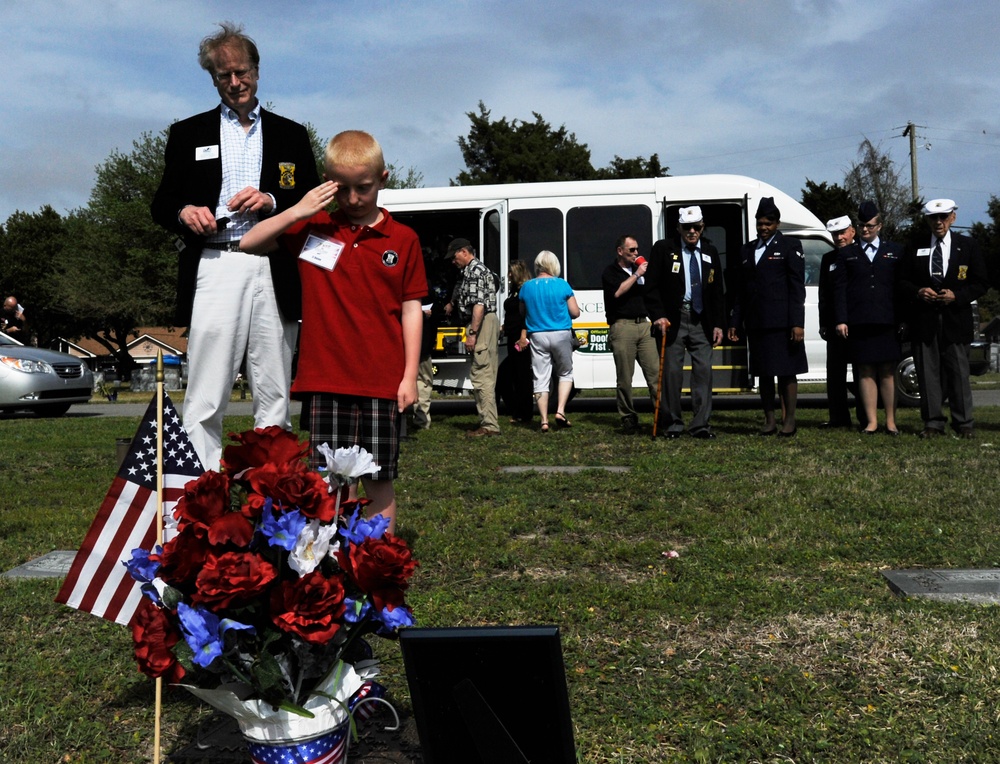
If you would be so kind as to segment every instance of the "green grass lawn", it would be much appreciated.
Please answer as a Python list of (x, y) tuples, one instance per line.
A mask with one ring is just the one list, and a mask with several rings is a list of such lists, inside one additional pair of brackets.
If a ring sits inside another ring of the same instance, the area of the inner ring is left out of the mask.
[[(997, 532), (1000, 408), (980, 408), (976, 441), (918, 440), (919, 412), (900, 412), (901, 439), (821, 431), (825, 410), (800, 411), (799, 436), (788, 441), (756, 437), (757, 410), (716, 412), (717, 441), (658, 441), (615, 434), (615, 413), (571, 413), (574, 428), (543, 435), (531, 428), (506, 427), (502, 437), (468, 442), (461, 433), (473, 426), (473, 416), (435, 417), (433, 427), (403, 444), (399, 531), (421, 560), (409, 599), (421, 625), (557, 624), (561, 629), (576, 741), (581, 762), (983, 762), (1000, 760), (997, 608), (898, 600), (879, 576), (882, 568), (1000, 566)], [(134, 668), (127, 629), (52, 603), (59, 581), (0, 581), (0, 762), (148, 762), (152, 751), (153, 688)], [(76, 549), (115, 472), (115, 438), (132, 435), (136, 419), (82, 418), (0, 420), (0, 568), (5, 570), (54, 549)], [(164, 749), (191, 738), (196, 723), (210, 712), (179, 690), (166, 691)], [(501, 466), (530, 465), (627, 465), (627, 473), (504, 474)], [(404, 706), (409, 702), (397, 646), (376, 641), (391, 694)], [(244, 429), (251, 420), (232, 417), (228, 430)]]

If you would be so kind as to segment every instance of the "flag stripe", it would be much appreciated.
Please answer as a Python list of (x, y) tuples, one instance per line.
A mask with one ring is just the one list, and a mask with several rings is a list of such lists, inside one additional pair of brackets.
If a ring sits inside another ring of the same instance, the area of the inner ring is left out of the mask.
[[(144, 517), (150, 507), (150, 491), (115, 477), (116, 484), (120, 481), (117, 500), (110, 506), (101, 506), (106, 519), (89, 552), (84, 580), (99, 580), (104, 582), (100, 589), (92, 588), (85, 592), (79, 603), (79, 608), (98, 614), (94, 604), (100, 600), (106, 606), (105, 590), (112, 582), (117, 583), (118, 576), (112, 576), (123, 557), (123, 549), (140, 547), (149, 534), (150, 520), (155, 524), (155, 517)], [(112, 493), (116, 492), (113, 486)]]
[[(132, 559), (132, 550), (139, 548), (151, 549), (155, 543), (157, 514), (155, 445), (157, 423), (155, 395), (131, 444), (127, 456), (82, 543), (56, 601), (123, 624), (131, 623), (141, 599), (141, 587), (131, 577), (122, 562)], [(184, 486), (202, 472), (175, 410), (165, 395), (163, 416), (164, 440), (169, 436), (172, 450), (164, 455), (163, 478), (163, 513), (168, 515), (184, 492)]]

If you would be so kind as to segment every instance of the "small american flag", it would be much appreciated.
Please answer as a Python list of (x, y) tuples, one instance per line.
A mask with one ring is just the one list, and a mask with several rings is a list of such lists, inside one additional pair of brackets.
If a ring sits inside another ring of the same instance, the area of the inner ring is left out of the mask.
[(326, 735), (301, 743), (277, 744), (249, 743), (248, 748), (253, 764), (339, 764), (346, 760), (348, 725), (344, 724)]
[[(157, 402), (154, 396), (131, 443), (128, 453), (83, 541), (55, 601), (125, 625), (131, 622), (142, 596), (139, 583), (131, 577), (122, 562), (130, 560), (134, 548), (151, 549), (156, 542), (157, 508), (156, 483), (156, 456)], [(181, 420), (168, 396), (164, 395), (163, 418), (163, 511), (165, 520), (172, 521), (172, 511), (186, 484), (204, 471), (181, 425)]]

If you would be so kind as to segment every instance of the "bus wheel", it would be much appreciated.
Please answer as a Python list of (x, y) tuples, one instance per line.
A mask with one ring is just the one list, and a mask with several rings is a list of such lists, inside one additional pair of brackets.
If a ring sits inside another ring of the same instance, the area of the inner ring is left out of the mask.
[(920, 394), (914, 359), (911, 355), (899, 361), (895, 374), (895, 387), (898, 406), (904, 406), (915, 407), (920, 405)]

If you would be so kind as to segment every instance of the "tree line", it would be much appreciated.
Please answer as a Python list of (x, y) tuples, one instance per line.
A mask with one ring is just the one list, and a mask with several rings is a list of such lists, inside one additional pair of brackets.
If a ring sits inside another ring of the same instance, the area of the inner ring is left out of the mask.
[[(177, 261), (174, 237), (153, 223), (148, 208), (162, 174), (167, 130), (140, 135), (128, 153), (116, 150), (96, 168), (94, 185), (86, 206), (61, 215), (48, 205), (34, 213), (15, 211), (0, 228), (0, 295), (14, 294), (26, 308), (31, 330), (40, 346), (51, 346), (60, 338), (91, 338), (102, 344), (125, 375), (135, 366), (126, 349), (142, 326), (171, 326), (173, 313)], [(476, 111), (468, 112), (470, 131), (457, 139), (465, 166), (450, 183), (456, 185), (652, 177), (666, 177), (670, 168), (661, 165), (658, 154), (625, 158), (616, 155), (606, 167), (594, 167), (589, 147), (563, 126), (555, 128), (535, 111), (532, 120), (495, 119), (482, 101)], [(873, 199), (883, 214), (883, 236), (907, 245), (927, 235), (919, 213), (923, 200), (912, 200), (891, 157), (865, 138), (841, 183), (817, 182), (807, 178), (801, 192), (803, 204), (823, 221), (855, 212), (861, 200)], [(989, 221), (972, 223), (971, 230), (989, 258), (1000, 258), (1000, 199), (992, 195), (988, 206)], [(389, 164), (389, 187), (419, 187), (423, 182), (422, 172)], [(984, 320), (1000, 313), (1000, 297), (993, 289), (979, 302)], [(312, 126), (308, 126), (317, 162), (321, 164), (324, 147)]]

